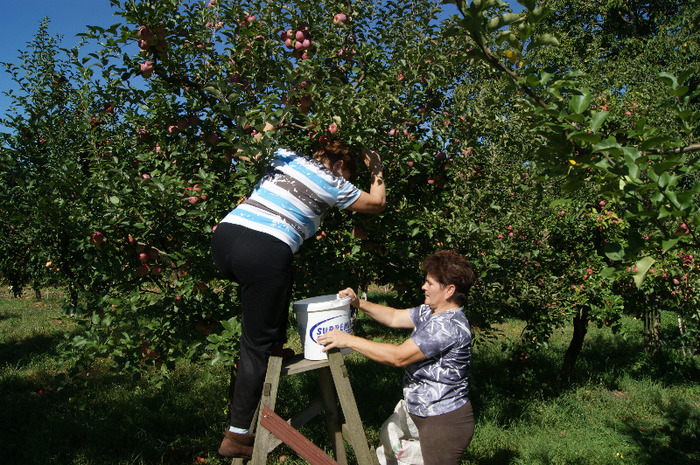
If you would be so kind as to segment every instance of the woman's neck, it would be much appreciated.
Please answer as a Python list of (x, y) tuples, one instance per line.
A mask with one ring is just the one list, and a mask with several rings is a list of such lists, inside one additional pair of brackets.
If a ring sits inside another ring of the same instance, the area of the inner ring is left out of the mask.
[(443, 304), (433, 309), (433, 313), (438, 314), (438, 313), (442, 313), (448, 311), (459, 309), (461, 306), (453, 302), (447, 301)]

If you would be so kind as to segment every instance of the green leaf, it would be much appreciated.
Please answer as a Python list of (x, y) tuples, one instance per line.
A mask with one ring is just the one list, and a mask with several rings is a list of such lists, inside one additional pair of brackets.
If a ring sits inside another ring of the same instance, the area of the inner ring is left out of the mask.
[(660, 80), (674, 89), (677, 88), (678, 84), (677, 80), (675, 76), (669, 73), (665, 72), (661, 72), (660, 74), (659, 72), (659, 78)]
[(570, 134), (570, 138), (579, 141), (590, 143), (592, 144), (600, 142), (601, 136), (598, 134), (589, 133), (586, 131), (578, 131)]
[(640, 288), (645, 276), (654, 262), (656, 261), (654, 258), (647, 256), (641, 259), (636, 263), (636, 267), (637, 271), (634, 276), (634, 280), (637, 287)]
[(539, 36), (535, 37), (531, 45), (528, 49), (530, 49), (547, 45), (558, 46), (560, 41), (553, 35), (548, 33), (547, 34), (543, 34)]
[(615, 243), (611, 243), (606, 245), (604, 253), (609, 259), (614, 261), (618, 261), (622, 260), (625, 256), (625, 251), (623, 247), (619, 244)]
[(680, 239), (680, 237), (676, 237), (676, 238), (667, 239), (662, 241), (662, 248), (663, 252), (666, 252), (674, 247)]
[(620, 145), (615, 138), (611, 136), (597, 144), (593, 145), (592, 150), (595, 152), (600, 152), (607, 151), (613, 148), (620, 148)]
[(600, 274), (601, 278), (608, 278), (612, 276), (616, 273), (617, 269), (618, 268), (612, 267), (607, 267), (602, 270), (601, 270)]
[(585, 94), (573, 96), (570, 102), (569, 107), (570, 111), (578, 114), (582, 113), (587, 109), (591, 102), (593, 98), (590, 93), (586, 92)]
[(671, 92), (672, 94), (678, 97), (682, 97), (683, 96), (689, 91), (689, 87), (684, 85), (685, 86), (681, 86), (674, 88)]
[(596, 133), (602, 126), (602, 125), (609, 115), (609, 111), (606, 111), (599, 112), (593, 112), (591, 119), (591, 130)]

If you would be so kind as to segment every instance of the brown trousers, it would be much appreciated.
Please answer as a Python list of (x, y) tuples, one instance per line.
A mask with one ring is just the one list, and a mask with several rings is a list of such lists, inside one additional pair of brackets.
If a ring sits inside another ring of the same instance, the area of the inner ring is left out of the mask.
[(459, 465), (463, 454), (472, 439), (475, 424), (471, 401), (454, 411), (441, 415), (426, 417), (421, 417), (410, 414), (411, 418), (416, 425), (419, 432), (419, 440), (424, 461), (424, 465)]

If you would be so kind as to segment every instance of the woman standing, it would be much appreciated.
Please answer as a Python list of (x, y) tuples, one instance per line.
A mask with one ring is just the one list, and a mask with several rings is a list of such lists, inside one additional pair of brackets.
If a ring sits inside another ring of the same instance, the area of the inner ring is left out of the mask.
[(250, 458), (253, 450), (254, 436), (248, 430), (259, 402), (269, 357), (273, 350), (280, 350), (285, 342), (293, 276), (293, 256), (305, 240), (313, 236), (325, 214), (333, 207), (364, 213), (378, 213), (384, 210), (386, 198), (380, 157), (377, 152), (365, 149), (361, 152), (372, 177), (369, 193), (358, 189), (349, 180), (355, 176), (357, 168), (353, 155), (348, 147), (338, 142), (334, 142), (315, 153), (311, 159), (288, 149), (279, 148), (268, 169), (248, 199), (241, 203), (218, 224), (212, 239), (212, 254), (217, 267), (225, 277), (240, 284), (240, 297), (242, 308), (242, 331), (240, 343), (240, 353), (230, 414), (229, 427), (218, 451), (223, 456)]
[(468, 389), (468, 371), (471, 354), (471, 330), (462, 308), (462, 303), (474, 280), (474, 275), (470, 262), (453, 251), (439, 251), (426, 258), (421, 266), (427, 275), (422, 288), (425, 294), (424, 304), (410, 309), (396, 309), (359, 299), (351, 288), (339, 292), (340, 297), (349, 296), (353, 305), (380, 323), (392, 328), (413, 329), (411, 337), (399, 345), (372, 341), (340, 331), (332, 331), (318, 338), (325, 350), (332, 348), (350, 348), (377, 362), (393, 366), (407, 367), (403, 382), (403, 392), (406, 410), (417, 427), (422, 454), (425, 465), (459, 465), (463, 453), (472, 438), (474, 427), (474, 417)]

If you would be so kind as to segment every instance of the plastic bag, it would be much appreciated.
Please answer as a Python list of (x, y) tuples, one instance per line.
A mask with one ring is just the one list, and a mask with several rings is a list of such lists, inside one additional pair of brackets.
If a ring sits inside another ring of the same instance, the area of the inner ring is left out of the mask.
[(423, 465), (423, 459), (418, 436), (418, 429), (410, 417), (405, 407), (403, 398), (397, 404), (394, 411), (382, 426), (380, 434), (380, 441), (381, 443), (376, 452), (380, 465)]

